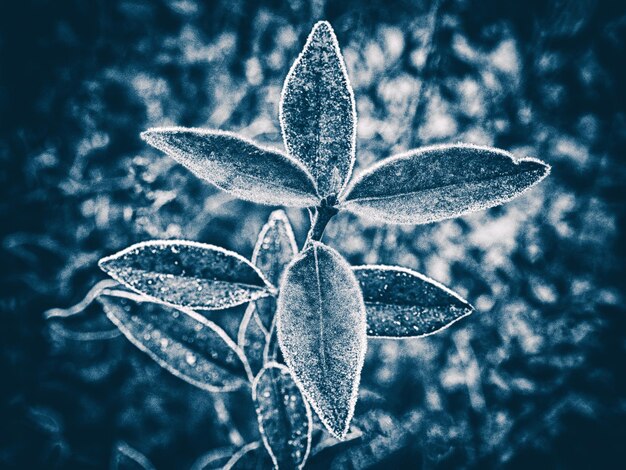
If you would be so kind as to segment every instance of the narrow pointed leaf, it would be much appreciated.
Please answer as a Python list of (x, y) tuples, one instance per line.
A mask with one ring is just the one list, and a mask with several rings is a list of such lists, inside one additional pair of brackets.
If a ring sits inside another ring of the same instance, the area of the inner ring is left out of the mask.
[(271, 457), (275, 467), (279, 469), (300, 469), (304, 467), (309, 454), (311, 442), (312, 419), (309, 406), (293, 379), (287, 367), (276, 363), (269, 363), (257, 376), (253, 384), (253, 398), (255, 402), (260, 431), (266, 448)]
[(202, 389), (214, 392), (235, 390), (244, 385), (247, 379), (245, 360), (237, 347), (219, 327), (202, 316), (186, 308), (184, 313), (161, 304), (133, 301), (141, 298), (130, 293), (124, 298), (122, 292), (115, 292), (116, 297), (104, 295), (98, 299), (103, 305), (107, 316), (134, 345), (147, 354), (162, 367), (174, 375)]
[(239, 198), (262, 204), (304, 207), (316, 205), (319, 199), (312, 177), (300, 163), (276, 150), (258, 146), (253, 142), (231, 133), (221, 131), (190, 128), (171, 127), (149, 129), (141, 134), (142, 138), (152, 146), (164, 152), (190, 170), (197, 176), (230, 193)]
[[(252, 262), (266, 277), (277, 288), (284, 270), (298, 252), (297, 246), (291, 225), (284, 211), (278, 210), (271, 214), (268, 221), (260, 231), (252, 256)], [(269, 331), (276, 309), (276, 302), (274, 297), (266, 297), (255, 302), (255, 317), (265, 331)]]
[(435, 333), (473, 312), (473, 307), (457, 294), (435, 281), (421, 274), (405, 268), (386, 266), (367, 266), (353, 267), (354, 273), (359, 281), (365, 302), (367, 317), (367, 334), (371, 337), (403, 338), (424, 336)]
[(386, 159), (362, 173), (348, 189), (342, 207), (352, 212), (371, 218), (391, 223), (408, 224), (422, 224), (446, 219), (495, 206), (509, 201), (535, 185), (549, 174), (550, 167), (539, 160), (529, 158), (517, 160), (509, 153), (498, 149), (459, 144), (421, 148)]
[(270, 286), (260, 272), (247, 260), (236, 253), (211, 245), (188, 241), (172, 240), (154, 240), (133, 245), (111, 256), (102, 259), (99, 263), (100, 268), (112, 277), (132, 290), (148, 297), (173, 306), (180, 306), (196, 309), (224, 309), (270, 295)]
[(355, 159), (356, 115), (353, 93), (334, 31), (328, 22), (323, 21), (316, 24), (309, 36), (303, 50), (292, 66), (285, 81), (280, 106), (280, 118), (284, 141), (290, 155), (302, 161), (314, 178), (321, 196), (337, 195), (349, 179)]
[(366, 349), (366, 325), (365, 308), (359, 285), (349, 265), (336, 251), (318, 242), (312, 242), (311, 246), (294, 260), (285, 272), (278, 301), (277, 328), (279, 343), (287, 365), (322, 422), (333, 435), (341, 439), (348, 431), (357, 397), (360, 377)]
[(237, 343), (239, 347), (244, 353), (248, 361), (253, 374), (257, 374), (263, 367), (265, 354), (266, 344), (268, 340), (267, 334), (254, 319), (254, 314), (255, 310), (254, 303), (250, 303), (247, 307), (239, 327)]

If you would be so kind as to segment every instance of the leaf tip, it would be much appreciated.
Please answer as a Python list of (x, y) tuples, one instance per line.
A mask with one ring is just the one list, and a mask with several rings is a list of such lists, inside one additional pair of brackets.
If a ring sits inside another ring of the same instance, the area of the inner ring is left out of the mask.
[(312, 29), (311, 34), (325, 34), (334, 33), (334, 31), (330, 23), (326, 20), (322, 20), (315, 23)]
[(100, 269), (107, 274), (111, 275), (112, 266), (115, 260), (115, 255), (110, 255), (100, 259), (97, 264)]
[(141, 139), (148, 143), (152, 145), (152, 144), (156, 139), (156, 137), (158, 133), (158, 129), (156, 128), (150, 128), (140, 133), (140, 135)]

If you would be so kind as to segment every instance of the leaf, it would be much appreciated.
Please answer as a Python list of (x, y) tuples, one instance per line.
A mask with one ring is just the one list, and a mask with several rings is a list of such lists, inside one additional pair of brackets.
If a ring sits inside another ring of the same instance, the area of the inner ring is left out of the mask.
[(249, 363), (253, 374), (257, 374), (262, 369), (264, 362), (266, 344), (268, 340), (267, 334), (254, 319), (254, 311), (255, 313), (254, 303), (250, 303), (247, 307), (241, 322), (239, 326), (237, 342), (238, 346), (244, 353)]
[(371, 337), (403, 338), (424, 336), (438, 332), (471, 313), (474, 309), (468, 302), (452, 291), (439, 283), (423, 275), (409, 269), (393, 266), (382, 266), (368, 265), (355, 267), (353, 271), (360, 284), (366, 308), (367, 318), (367, 334)]
[(133, 301), (142, 299), (133, 294), (115, 291), (116, 298), (105, 294), (98, 299), (102, 304), (109, 319), (115, 324), (131, 343), (147, 354), (162, 367), (174, 375), (202, 389), (213, 392), (231, 391), (239, 388), (246, 383), (248, 377), (245, 360), (238, 348), (220, 327), (193, 311), (185, 309), (183, 313), (175, 309), (150, 302)]
[(260, 271), (239, 254), (211, 245), (188, 241), (172, 240), (154, 240), (133, 245), (115, 254), (100, 260), (99, 265), (102, 270), (130, 289), (147, 297), (170, 305), (209, 310), (227, 308), (270, 295), (269, 285)]
[(116, 447), (111, 467), (114, 470), (154, 470), (154, 467), (147, 457), (135, 449), (124, 442), (119, 442)]
[(257, 441), (245, 445), (236, 453), (230, 459), (223, 468), (223, 470), (257, 470), (269, 468), (271, 465), (270, 459), (267, 453), (259, 441)]
[(419, 148), (384, 160), (363, 172), (347, 190), (341, 207), (357, 214), (390, 223), (409, 224), (420, 224), (443, 220), (502, 204), (516, 197), (539, 182), (549, 174), (550, 167), (539, 160), (530, 158), (515, 160), (510, 153), (498, 149), (462, 144)]
[(277, 363), (269, 363), (262, 369), (253, 382), (253, 398), (255, 402), (259, 427), (264, 444), (273, 461), (274, 465), (277, 469), (300, 469), (304, 467), (310, 450), (311, 441), (312, 419), (309, 406), (293, 379), (288, 368)]
[(170, 127), (149, 129), (141, 134), (142, 138), (152, 146), (164, 152), (191, 171), (197, 176), (230, 193), (239, 198), (262, 204), (302, 207), (315, 206), (319, 199), (312, 177), (298, 161), (276, 150), (258, 146), (253, 142), (235, 134), (223, 131), (192, 128)]
[(338, 194), (350, 177), (355, 159), (356, 125), (356, 113), (353, 93), (335, 34), (330, 24), (324, 20), (315, 24), (301, 53), (292, 66), (285, 80), (280, 105), (280, 119), (284, 142), (289, 154), (302, 162), (313, 176), (316, 182), (319, 193), (322, 197)]
[(277, 325), (278, 339), (284, 358), (294, 377), (323, 423), (333, 435), (342, 439), (348, 431), (357, 398), (360, 376), (366, 349), (366, 326), (365, 307), (358, 283), (349, 265), (336, 251), (318, 242), (312, 242), (310, 247), (296, 258), (287, 269), (284, 275), (278, 300)]
[[(273, 212), (259, 234), (252, 256), (252, 262), (266, 277), (274, 286), (278, 286), (282, 275), (285, 268), (298, 252), (298, 249), (291, 225), (284, 211), (278, 210)], [(276, 310), (276, 302), (273, 296), (255, 301), (255, 317), (265, 331), (269, 332)]]

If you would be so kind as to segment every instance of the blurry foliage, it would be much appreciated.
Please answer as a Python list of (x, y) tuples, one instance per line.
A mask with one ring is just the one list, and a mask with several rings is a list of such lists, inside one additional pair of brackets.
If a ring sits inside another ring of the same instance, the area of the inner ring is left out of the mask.
[[(186, 467), (210, 450), (256, 440), (252, 410), (235, 394), (217, 398), (172, 377), (122, 339), (81, 342), (44, 325), (42, 312), (49, 307), (77, 302), (93, 283), (104, 277), (95, 264), (101, 256), (147, 238), (181, 237), (216, 244), (250, 256), (256, 234), (272, 209), (234, 200), (197, 180), (170, 159), (141, 145), (138, 132), (148, 127), (174, 124), (232, 129), (269, 144), (281, 145), (277, 112), (283, 77), (314, 21), (328, 18), (339, 36), (356, 97), (359, 116), (357, 161), (360, 168), (411, 146), (457, 140), (506, 148), (519, 156), (538, 156), (554, 166), (550, 180), (509, 205), (454, 220), (423, 226), (380, 226), (343, 213), (326, 230), (326, 239), (353, 263), (397, 264), (416, 269), (448, 285), (473, 302), (479, 312), (462, 326), (422, 340), (370, 342), (355, 423), (364, 436), (315, 460), (320, 468), (377, 468), (394, 464), (466, 467), (490, 465), (611, 466), (625, 456), (626, 414), (624, 273), (626, 106), (625, 70), (626, 14), (622, 3), (564, 0), (520, 2), (442, 0), (436, 4), (404, 1), (287, 2), (105, 1), (29, 1), (6, 5), (0, 18), (0, 231), (3, 266), (0, 301), (2, 316), (0, 463), (7, 468), (106, 468), (123, 440), (146, 456), (160, 469)], [(288, 210), (300, 243), (304, 238), (306, 213)], [(206, 314), (228, 330), (241, 314)], [(237, 403), (228, 421), (217, 410), (216, 399)], [(105, 323), (78, 327), (109, 328)], [(233, 435), (231, 421), (242, 436)]]

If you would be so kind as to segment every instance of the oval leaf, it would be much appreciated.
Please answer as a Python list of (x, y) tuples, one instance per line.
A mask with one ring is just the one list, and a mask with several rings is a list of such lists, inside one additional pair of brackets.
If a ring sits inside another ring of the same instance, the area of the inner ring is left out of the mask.
[[(298, 252), (297, 246), (291, 225), (284, 211), (278, 210), (273, 212), (259, 234), (252, 256), (252, 262), (266, 277), (274, 286), (278, 286), (284, 270)], [(275, 298), (269, 297), (255, 301), (255, 318), (266, 332), (270, 330), (276, 309)]]
[(311, 440), (312, 419), (309, 406), (293, 379), (287, 367), (276, 363), (270, 363), (258, 374), (253, 384), (253, 398), (255, 402), (259, 427), (265, 446), (271, 457), (276, 469), (302, 469), (309, 455)]
[(312, 242), (310, 247), (294, 260), (287, 269), (283, 278), (278, 303), (277, 329), (279, 342), (284, 358), (294, 377), (323, 423), (333, 435), (342, 438), (348, 431), (357, 397), (361, 370), (366, 349), (366, 324), (365, 307), (358, 283), (349, 265), (336, 251), (318, 242)]
[(105, 295), (98, 299), (103, 305), (107, 316), (134, 345), (147, 354), (162, 367), (174, 375), (202, 389), (214, 392), (235, 390), (245, 384), (248, 376), (244, 358), (237, 347), (221, 328), (195, 312), (186, 309), (184, 313), (166, 306), (149, 302), (137, 302), (129, 300), (135, 295), (128, 293), (124, 299), (124, 292), (116, 291), (116, 297)]
[(406, 268), (386, 266), (368, 266), (353, 267), (354, 273), (359, 281), (365, 302), (367, 317), (367, 335), (373, 337), (403, 338), (425, 336), (441, 330), (471, 313), (474, 307), (454, 292), (430, 278)]
[(300, 163), (276, 150), (258, 146), (253, 142), (231, 133), (221, 131), (190, 128), (173, 127), (149, 129), (141, 134), (142, 138), (152, 146), (164, 152), (190, 170), (197, 176), (242, 199), (262, 204), (304, 207), (316, 205), (319, 199), (312, 177)]
[(383, 160), (360, 175), (347, 191), (342, 207), (357, 214), (391, 223), (408, 224), (422, 224), (446, 219), (495, 206), (509, 201), (539, 182), (549, 174), (550, 167), (539, 160), (529, 158), (517, 160), (509, 153), (498, 149), (461, 144), (420, 148)]
[(314, 26), (301, 53), (292, 66), (285, 80), (280, 105), (280, 119), (284, 142), (289, 154), (301, 161), (313, 176), (317, 184), (319, 194), (323, 197), (333, 194), (337, 195), (349, 179), (355, 159), (356, 117), (354, 97), (345, 66), (334, 31), (328, 22), (322, 20)]
[(236, 253), (211, 245), (188, 241), (172, 240), (154, 240), (133, 245), (115, 254), (100, 260), (99, 265), (102, 270), (127, 287), (136, 292), (169, 305), (186, 307), (194, 309), (224, 309), (270, 295), (269, 285), (262, 274), (247, 260)]

